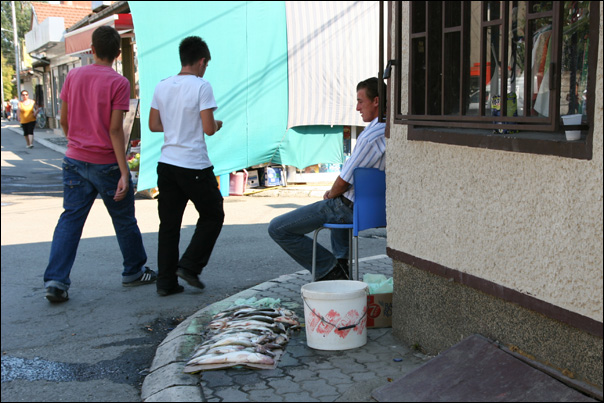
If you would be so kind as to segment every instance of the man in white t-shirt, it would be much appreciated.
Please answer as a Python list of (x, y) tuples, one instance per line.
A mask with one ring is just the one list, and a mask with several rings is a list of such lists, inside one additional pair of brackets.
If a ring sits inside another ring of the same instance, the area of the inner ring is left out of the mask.
[[(203, 289), (204, 285), (198, 277), (208, 262), (224, 221), (223, 199), (218, 186), (208, 154), (204, 134), (212, 136), (222, 127), (222, 121), (213, 119), (217, 106), (210, 83), (203, 78), (211, 57), (207, 44), (200, 37), (190, 36), (181, 41), (179, 48), (182, 69), (179, 74), (163, 80), (156, 86), (150, 109), (149, 127), (152, 132), (164, 132), (164, 141), (157, 169), (159, 194), (158, 207), (160, 222), (159, 234), (157, 291), (160, 296), (165, 296), (181, 292), (185, 289), (178, 283), (178, 276), (192, 286)], [(180, 229), (185, 208), (189, 200), (193, 202), (199, 215), (195, 232), (183, 256), (179, 260)]]

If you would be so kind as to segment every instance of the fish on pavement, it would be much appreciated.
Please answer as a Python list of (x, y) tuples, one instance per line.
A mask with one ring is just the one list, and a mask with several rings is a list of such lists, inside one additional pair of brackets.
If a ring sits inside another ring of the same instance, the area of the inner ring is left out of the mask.
[(274, 365), (274, 359), (266, 355), (260, 353), (249, 351), (240, 351), (224, 354), (208, 354), (200, 356), (189, 362), (189, 365), (199, 365), (222, 364), (232, 363), (237, 364), (253, 364)]

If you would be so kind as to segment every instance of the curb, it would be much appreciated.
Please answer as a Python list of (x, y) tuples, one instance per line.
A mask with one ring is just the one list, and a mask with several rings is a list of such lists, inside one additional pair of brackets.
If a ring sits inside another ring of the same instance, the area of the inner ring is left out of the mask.
[(53, 143), (45, 139), (36, 139), (34, 135), (34, 141), (35, 141), (48, 148), (60, 153), (65, 154), (66, 152), (66, 147), (61, 146)]
[[(38, 143), (45, 147), (53, 150), (60, 153), (65, 154), (67, 149), (66, 144), (67, 140), (61, 137), (56, 137), (62, 140), (60, 141), (65, 143), (65, 145), (56, 144), (48, 139), (41, 137), (44, 134), (36, 134), (34, 131), (34, 142)], [(15, 133), (19, 135), (23, 136), (23, 131), (20, 127), (8, 126), (9, 125), (2, 127), (5, 129), (10, 130)]]
[[(140, 399), (145, 402), (176, 401), (206, 401), (201, 383), (199, 374), (185, 374), (184, 369), (194, 350), (203, 340), (201, 334), (212, 315), (231, 306), (239, 299), (248, 299), (282, 284), (291, 283), (310, 273), (303, 269), (294, 273), (280, 276), (249, 288), (220, 301), (216, 302), (201, 309), (187, 318), (168, 334), (158, 347), (149, 371), (143, 382)], [(388, 255), (376, 255), (359, 259), (359, 262), (369, 262), (382, 259), (389, 259)]]
[[(301, 188), (295, 185), (281, 186), (256, 190), (249, 190), (242, 196), (249, 197), (301, 197), (299, 198), (309, 197), (322, 198), (326, 190), (330, 190), (331, 186), (321, 184), (316, 186), (308, 185)], [(59, 153), (65, 154), (67, 150), (67, 141), (63, 136), (59, 136), (55, 134), (45, 134), (50, 129), (40, 129), (41, 133), (34, 134), (34, 142), (38, 143), (43, 146)], [(21, 128), (12, 126), (5, 126), (4, 128), (22, 136), (23, 132)], [(136, 194), (140, 194), (145, 191), (141, 191)]]
[(184, 369), (194, 350), (202, 341), (201, 330), (211, 315), (229, 307), (238, 299), (247, 299), (266, 289), (275, 286), (275, 282), (285, 282), (295, 277), (307, 274), (307, 270), (302, 270), (295, 273), (281, 276), (275, 279), (262, 283), (233, 295), (223, 300), (214, 303), (196, 312), (181, 323), (172, 331), (168, 335), (157, 348), (155, 357), (150, 368), (150, 372), (143, 382), (141, 393), (142, 402), (179, 401), (206, 401), (202, 391), (199, 374), (184, 374)]
[(290, 197), (311, 197), (322, 198), (325, 193), (325, 190), (307, 189), (303, 189), (295, 188), (289, 189), (284, 188), (280, 189), (268, 189), (264, 191), (250, 194), (244, 194), (244, 196), (253, 197), (281, 197), (285, 196)]

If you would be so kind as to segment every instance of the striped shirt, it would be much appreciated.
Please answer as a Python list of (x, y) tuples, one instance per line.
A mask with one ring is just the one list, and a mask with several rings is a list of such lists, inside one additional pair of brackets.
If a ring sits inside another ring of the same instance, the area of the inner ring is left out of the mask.
[(340, 176), (346, 182), (351, 184), (351, 187), (342, 195), (346, 198), (354, 202), (354, 182), (353, 174), (355, 169), (359, 167), (370, 168), (377, 168), (384, 171), (386, 162), (385, 155), (386, 146), (385, 133), (385, 123), (378, 123), (378, 118), (375, 118), (363, 131), (359, 136), (355, 147), (350, 158), (345, 163), (341, 171)]

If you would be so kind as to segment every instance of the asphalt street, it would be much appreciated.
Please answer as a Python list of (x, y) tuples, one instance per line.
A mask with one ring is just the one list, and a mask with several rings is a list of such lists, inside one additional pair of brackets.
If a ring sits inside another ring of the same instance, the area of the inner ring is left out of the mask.
[[(50, 304), (45, 298), (42, 276), (47, 263), (54, 228), (62, 211), (61, 154), (37, 144), (33, 149), (26, 149), (23, 137), (6, 127), (4, 120), (2, 127), (1, 238), (1, 297), (2, 401), (140, 401), (140, 389), (159, 344), (172, 329), (193, 313), (215, 302), (281, 275), (297, 272), (301, 269), (267, 235), (267, 225), (273, 217), (317, 200), (312, 197), (225, 197), (225, 224), (211, 259), (202, 276), (207, 288), (202, 291), (185, 285), (185, 293), (159, 298), (153, 285), (130, 288), (121, 287), (121, 257), (110, 219), (100, 199), (95, 202), (86, 224), (71, 277), (70, 301), (62, 304)], [(137, 198), (136, 213), (148, 256), (148, 266), (156, 270), (157, 233), (158, 221), (156, 200)], [(365, 232), (361, 245), (360, 257), (385, 254), (386, 232), (382, 229)], [(196, 211), (191, 204), (186, 210), (181, 233), (181, 252), (185, 248), (194, 230)], [(328, 246), (328, 231), (322, 231), (320, 241)]]

